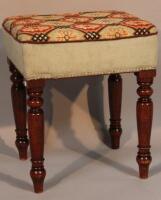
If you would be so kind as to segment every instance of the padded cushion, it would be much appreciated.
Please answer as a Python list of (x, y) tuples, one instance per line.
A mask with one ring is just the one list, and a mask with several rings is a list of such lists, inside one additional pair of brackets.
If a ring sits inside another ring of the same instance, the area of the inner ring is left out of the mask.
[(90, 75), (105, 74), (123, 72), (128, 72), (155, 68), (157, 63), (157, 31), (155, 26), (151, 23), (127, 13), (118, 11), (100, 11), (98, 12), (87, 12), (47, 15), (34, 15), (10, 17), (4, 20), (3, 24), (5, 45), (6, 47), (8, 56), (17, 67), (27, 80), (41, 78), (55, 78)]
[(139, 19), (139, 18), (127, 13), (123, 12), (111, 11), (106, 12), (83, 12), (70, 14), (56, 15), (33, 15), (13, 17), (8, 18), (4, 21), (3, 25), (6, 31), (10, 34), (17, 40), (20, 42), (35, 43), (44, 43), (65, 42), (74, 41), (72, 42), (81, 41), (89, 41), (118, 39), (134, 37), (140, 37), (152, 35), (158, 33), (154, 25), (147, 21)]

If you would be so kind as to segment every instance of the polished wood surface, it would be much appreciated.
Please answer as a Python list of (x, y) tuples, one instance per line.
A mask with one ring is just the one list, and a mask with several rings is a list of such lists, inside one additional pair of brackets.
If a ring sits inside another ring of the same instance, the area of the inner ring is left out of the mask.
[[(27, 104), (29, 108), (28, 111), (28, 130), (30, 138), (30, 142), (31, 156), (32, 167), (30, 173), (33, 183), (35, 192), (38, 193), (43, 191), (43, 187), (44, 181), (46, 174), (44, 167), (44, 115), (42, 107), (43, 105), (43, 100), (42, 95), (45, 84), (45, 80), (40, 79), (27, 81), (27, 87), (28, 99), (26, 103), (26, 88), (24, 84), (24, 79), (20, 72), (16, 68), (11, 61), (8, 60), (9, 66), (10, 66), (12, 85), (11, 91), (13, 108), (16, 127), (16, 132), (17, 136), (16, 143), (19, 153), (21, 159), (27, 159), (27, 152), (28, 142), (26, 124), (26, 110)], [(136, 158), (139, 165), (140, 178), (148, 178), (149, 166), (152, 159), (150, 151), (150, 142), (152, 122), (153, 110), (153, 103), (150, 97), (151, 97), (153, 91), (151, 87), (154, 78), (156, 74), (156, 70), (147, 70), (145, 71), (140, 71), (135, 73), (139, 87), (138, 86), (137, 93), (139, 96), (136, 109), (137, 115), (138, 141), (138, 148), (139, 150)], [(122, 132), (121, 123), (121, 116), (122, 88), (122, 79), (120, 74), (111, 74), (108, 79), (109, 102), (110, 112), (110, 127), (109, 131), (111, 136), (112, 148), (115, 149), (119, 148), (120, 142), (120, 137)]]
[(15, 122), (16, 128), (16, 139), (15, 143), (17, 147), (19, 154), (20, 159), (24, 160), (27, 159), (27, 151), (29, 142), (28, 141), (26, 123), (26, 113), (27, 115), (26, 106), (26, 88), (23, 82), (24, 81), (23, 77), (20, 72), (16, 69), (12, 62), (8, 60), (10, 71), (12, 73), (11, 78), (12, 84), (13, 82), (11, 89), (12, 104), (14, 115)]
[(45, 178), (46, 172), (44, 168), (43, 161), (44, 163), (44, 115), (42, 107), (43, 103), (42, 95), (44, 86), (44, 80), (33, 80), (27, 82), (27, 89), (29, 98), (28, 99), (28, 104), (29, 108), (28, 113), (28, 126), (30, 139), (31, 157), (32, 167), (30, 173), (31, 177), (33, 181), (34, 187), (35, 192), (38, 193), (43, 191), (43, 183)]
[(134, 74), (137, 76), (137, 82), (139, 86), (138, 90), (137, 88), (137, 93), (139, 96), (136, 109), (137, 111), (137, 117), (138, 137), (138, 146), (139, 150), (138, 153), (137, 158), (136, 158), (139, 165), (140, 178), (146, 178), (148, 177), (149, 167), (150, 164), (152, 159), (150, 151), (150, 145), (151, 129), (152, 125), (153, 109), (153, 103), (150, 97), (152, 95), (153, 91), (151, 87), (154, 78), (156, 74), (156, 70), (149, 70), (147, 71), (141, 71)]
[(108, 80), (108, 84), (109, 100), (110, 118), (110, 127), (109, 131), (111, 138), (111, 147), (114, 149), (118, 149), (120, 145), (120, 137), (122, 132), (121, 123), (121, 111), (122, 93), (122, 79), (120, 75), (121, 74), (110, 74)]

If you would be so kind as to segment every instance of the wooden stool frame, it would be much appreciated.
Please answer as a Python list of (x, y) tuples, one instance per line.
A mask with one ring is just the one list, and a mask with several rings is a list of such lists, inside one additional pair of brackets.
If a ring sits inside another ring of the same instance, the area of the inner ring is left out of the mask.
[[(30, 173), (33, 183), (35, 192), (38, 193), (43, 191), (43, 185), (46, 173), (43, 163), (44, 163), (44, 125), (43, 100), (42, 95), (45, 84), (45, 79), (33, 80), (27, 81), (27, 85), (25, 88), (24, 82), (24, 78), (20, 72), (16, 68), (12, 62), (8, 59), (10, 70), (12, 74), (11, 77), (12, 83), (11, 92), (13, 109), (16, 127), (16, 145), (18, 149), (20, 159), (27, 159), (27, 151), (29, 143), (30, 143), (32, 167)], [(137, 93), (139, 96), (137, 103), (136, 110), (138, 134), (138, 149), (137, 160), (139, 167), (140, 178), (148, 178), (149, 166), (152, 159), (150, 151), (150, 140), (152, 123), (153, 109), (153, 103), (150, 97), (152, 95), (153, 91), (151, 87), (154, 78), (156, 74), (156, 70), (148, 70), (142, 71), (135, 72), (137, 79), (138, 86)], [(109, 130), (111, 138), (111, 147), (118, 150), (120, 142), (120, 137), (122, 132), (121, 123), (121, 111), (122, 89), (122, 79), (120, 74), (110, 74), (108, 80), (109, 99), (110, 113), (110, 128)], [(29, 141), (27, 135), (27, 128), (26, 121), (28, 121), (28, 125)], [(26, 89), (28, 96), (28, 100), (26, 100)], [(29, 108), (27, 115), (27, 104)]]

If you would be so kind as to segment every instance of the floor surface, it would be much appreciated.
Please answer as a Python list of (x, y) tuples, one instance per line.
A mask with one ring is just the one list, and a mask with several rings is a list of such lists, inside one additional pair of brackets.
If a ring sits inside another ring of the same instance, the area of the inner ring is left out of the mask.
[(18, 160), (16, 149), (9, 147), (1, 141), (0, 158), (1, 162), (0, 167), (0, 195), (1, 199), (9, 200), (12, 195), (12, 200), (17, 199), (21, 199), (26, 200), (31, 199), (66, 200), (70, 199), (71, 200), (99, 200), (97, 199), (105, 200), (109, 199), (116, 200), (129, 200), (137, 199), (156, 200), (160, 200), (161, 191), (160, 187), (161, 173), (161, 146), (159, 141), (161, 141), (161, 135), (159, 130), (153, 130), (154, 137), (152, 139), (152, 144), (156, 143), (152, 149), (153, 161), (151, 165), (149, 179), (145, 180), (140, 180), (138, 177), (138, 167), (135, 160), (137, 150), (136, 146), (137, 140), (137, 134), (133, 133), (131, 138), (124, 144), (123, 144), (119, 150), (113, 150), (101, 143), (96, 148), (87, 150), (70, 150), (73, 148), (63, 149), (55, 149), (55, 151), (47, 150), (45, 154), (46, 160), (45, 164), (47, 171), (47, 176), (45, 182), (45, 191), (41, 194), (35, 194), (33, 193), (31, 180), (28, 174), (30, 168), (30, 164), (29, 160), (23, 161)]

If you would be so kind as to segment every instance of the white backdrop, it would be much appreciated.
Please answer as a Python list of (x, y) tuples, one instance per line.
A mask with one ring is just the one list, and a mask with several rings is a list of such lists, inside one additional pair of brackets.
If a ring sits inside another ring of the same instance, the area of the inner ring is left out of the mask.
[[(50, 152), (57, 149), (61, 150), (66, 149), (74, 150), (78, 152), (84, 153), (103, 145), (101, 141), (101, 125), (110, 123), (108, 121), (109, 117), (107, 87), (107, 77), (87, 78), (70, 79), (53, 81), (47, 81), (44, 96), (46, 100), (44, 105), (46, 126), (45, 139), (46, 146), (45, 147), (46, 152)], [(1, 23), (5, 17), (13, 15), (38, 13), (40, 14), (71, 11), (102, 10), (114, 9), (127, 11), (146, 19), (157, 25), (159, 32), (161, 28), (161, 1), (159, 0), (150, 1), (144, 0), (87, 0), (89, 1), (81, 0), (61, 0), (57, 1), (53, 0), (29, 0), (25, 1), (19, 0), (0, 0), (0, 9), (1, 7), (0, 17)], [(1, 38), (0, 45), (0, 92), (1, 90), (0, 101), (0, 153), (9, 156), (17, 157), (14, 145), (15, 138), (14, 129), (14, 124), (11, 106), (10, 93), (10, 85), (8, 67), (6, 61), (6, 57)], [(122, 117), (122, 122), (123, 132), (121, 142), (121, 147), (124, 148), (128, 144), (133, 144), (134, 151), (132, 159), (135, 161), (137, 138), (136, 124), (135, 107), (137, 97), (136, 92), (137, 85), (135, 76), (132, 74), (123, 75), (123, 94)], [(154, 102), (154, 119), (152, 137), (153, 150), (160, 154), (161, 150), (161, 139), (159, 145), (159, 137), (161, 130), (161, 93), (160, 72), (161, 56), (159, 56), (159, 60), (157, 77), (153, 86), (154, 90), (153, 100)], [(160, 172), (159, 167), (159, 163), (153, 171)], [(132, 140), (136, 143), (131, 143)], [(126, 150), (124, 152), (126, 155)]]

